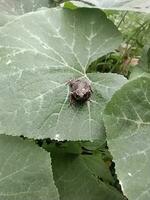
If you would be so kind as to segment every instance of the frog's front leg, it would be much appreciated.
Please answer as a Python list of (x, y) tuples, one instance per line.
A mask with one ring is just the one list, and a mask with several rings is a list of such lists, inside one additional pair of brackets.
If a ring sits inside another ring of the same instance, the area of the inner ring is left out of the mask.
[(73, 95), (73, 92), (70, 92), (69, 96), (69, 100), (70, 106), (75, 105), (75, 99)]

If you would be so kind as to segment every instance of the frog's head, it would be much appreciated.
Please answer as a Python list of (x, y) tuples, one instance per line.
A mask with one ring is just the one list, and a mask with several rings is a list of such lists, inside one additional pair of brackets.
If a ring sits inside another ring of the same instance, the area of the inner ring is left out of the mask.
[(88, 100), (91, 94), (91, 90), (89, 88), (85, 89), (87, 88), (81, 88), (83, 89), (78, 89), (73, 92), (73, 94), (74, 98), (78, 101), (84, 101)]

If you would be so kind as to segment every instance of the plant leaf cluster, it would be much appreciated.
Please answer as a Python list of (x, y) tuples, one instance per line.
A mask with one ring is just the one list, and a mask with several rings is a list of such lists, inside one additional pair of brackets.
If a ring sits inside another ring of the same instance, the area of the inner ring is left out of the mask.
[[(128, 80), (122, 75), (115, 73), (100, 73), (89, 70), (90, 66), (99, 59), (111, 53), (113, 54), (122, 42), (122, 35), (112, 21), (108, 19), (105, 13), (98, 8), (83, 6), (79, 8), (71, 3), (65, 4), (66, 9), (61, 7), (49, 8), (60, 2), (46, 0), (42, 1), (37, 0), (31, 1), (6, 0), (0, 2), (0, 97), (0, 189), (0, 197), (4, 200), (39, 200), (67, 200), (100, 199), (127, 200), (123, 193), (130, 199), (143, 200), (149, 197), (149, 180), (147, 176), (149, 165), (149, 153), (150, 99), (149, 88), (150, 84), (149, 67), (149, 47), (145, 47), (145, 52), (142, 57), (143, 61), (136, 67), (143, 71), (140, 76), (133, 71), (130, 75), (134, 79)], [(67, 82), (74, 79), (85, 79), (89, 81), (93, 92), (89, 101), (79, 106), (70, 105), (70, 91)], [(122, 189), (118, 182), (112, 160), (106, 144), (106, 139), (116, 163), (117, 171)], [(139, 178), (141, 182), (137, 185)], [(142, 185), (145, 180), (146, 184)]]

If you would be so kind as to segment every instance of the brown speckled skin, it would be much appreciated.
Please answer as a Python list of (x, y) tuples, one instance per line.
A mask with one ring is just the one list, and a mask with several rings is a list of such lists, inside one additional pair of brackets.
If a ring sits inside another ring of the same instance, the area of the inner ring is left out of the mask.
[(90, 81), (79, 79), (75, 80), (70, 80), (68, 83), (70, 87), (70, 103), (73, 104), (78, 103), (82, 103), (80, 104), (84, 103), (89, 100), (90, 97), (92, 92), (91, 86), (89, 82)]

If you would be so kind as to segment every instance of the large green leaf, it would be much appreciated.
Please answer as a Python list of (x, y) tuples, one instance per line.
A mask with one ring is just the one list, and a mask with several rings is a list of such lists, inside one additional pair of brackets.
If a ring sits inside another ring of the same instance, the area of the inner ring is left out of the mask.
[[(70, 1), (75, 5), (81, 7), (88, 6), (92, 6), (103, 9), (116, 10), (125, 10), (134, 11), (150, 13), (150, 1), (148, 0), (116, 0), (81, 0), (77, 1)], [(68, 4), (69, 6), (68, 2), (66, 5)]]
[(24, 13), (35, 11), (40, 8), (43, 7), (50, 7), (51, 3), (52, 5), (52, 0), (19, 0), (0, 0), (0, 26), (1, 26), (14, 19), (15, 19), (16, 16), (26, 14)]
[(0, 27), (13, 20), (17, 17), (13, 15), (7, 15), (0, 13)]
[(149, 172), (150, 166), (150, 102), (150, 77), (141, 77), (129, 82), (125, 85), (118, 91), (114, 95), (111, 100), (106, 107), (105, 112), (104, 118), (107, 131), (108, 141), (109, 146), (113, 156), (116, 163), (117, 172), (119, 179), (122, 183), (124, 191), (128, 198), (132, 200), (146, 200), (150, 198), (149, 186), (150, 184)]
[(20, 138), (9, 136), (0, 135), (0, 199), (3, 200), (43, 200), (57, 200), (59, 199), (57, 190), (54, 184), (52, 172), (51, 167), (51, 162), (49, 153), (48, 153), (31, 142), (27, 141), (24, 141)]
[(45, 7), (49, 7), (49, 2), (51, 1), (47, 0), (41, 0), (43, 1), (39, 0), (1, 0), (0, 3), (0, 12), (8, 15), (20, 15), (24, 14), (28, 12), (36, 11), (38, 8)]
[[(92, 61), (114, 50), (122, 40), (120, 34), (114, 25), (106, 17), (104, 13), (96, 9), (79, 9), (72, 11), (65, 9), (56, 9), (44, 10), (33, 13), (27, 14), (23, 16), (6, 26), (1, 28), (0, 33), (0, 118), (0, 133), (4, 133), (14, 135), (23, 135), (32, 138), (45, 138), (49, 137), (53, 139), (64, 140), (77, 140), (81, 139), (85, 140), (104, 139), (104, 129), (102, 119), (102, 112), (107, 101), (111, 98), (112, 94), (127, 81), (123, 76), (115, 74), (86, 74), (86, 70)], [(69, 104), (69, 88), (66, 83), (73, 78), (88, 79), (91, 83), (93, 93), (90, 101), (83, 106), (74, 107)]]
[(90, 200), (100, 200), (98, 199), (105, 200), (111, 199), (116, 200), (124, 200), (123, 195), (113, 187), (109, 185), (114, 183), (113, 182), (109, 169), (102, 159), (101, 154), (98, 153), (94, 155), (81, 155), (71, 154), (67, 153), (65, 149), (53, 147), (51, 151), (52, 158), (52, 162), (54, 177), (55, 182), (59, 192), (61, 200), (85, 200), (83, 199)]

